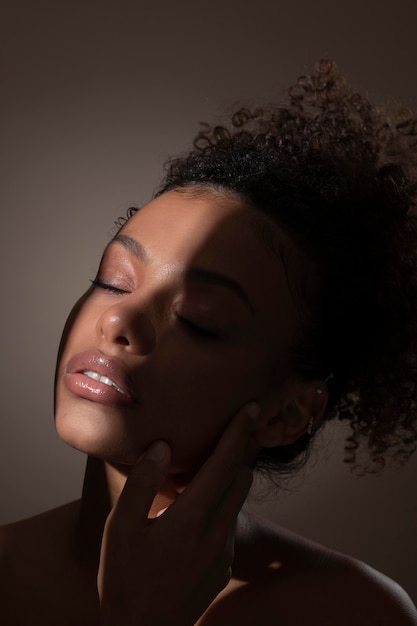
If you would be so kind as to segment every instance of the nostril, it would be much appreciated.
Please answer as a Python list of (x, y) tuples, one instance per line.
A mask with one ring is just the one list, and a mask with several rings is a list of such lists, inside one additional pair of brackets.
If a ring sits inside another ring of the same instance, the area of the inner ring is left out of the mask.
[(116, 342), (121, 345), (127, 346), (130, 345), (129, 342), (129, 340), (124, 336), (119, 336), (116, 338)]
[(118, 303), (116, 311), (114, 306), (110, 311), (104, 311), (97, 321), (97, 331), (100, 339), (118, 346), (120, 348), (128, 351), (133, 354), (145, 355), (151, 352), (155, 345), (155, 329), (151, 321), (147, 315), (138, 313), (138, 305), (133, 305), (129, 307), (123, 302), (123, 307)]

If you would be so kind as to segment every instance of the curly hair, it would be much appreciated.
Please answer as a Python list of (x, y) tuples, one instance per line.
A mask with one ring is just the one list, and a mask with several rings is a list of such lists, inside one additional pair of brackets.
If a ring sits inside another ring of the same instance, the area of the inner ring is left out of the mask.
[[(388, 462), (404, 463), (416, 448), (417, 392), (416, 324), (417, 298), (417, 123), (405, 109), (394, 116), (386, 114), (349, 86), (332, 61), (321, 60), (310, 75), (300, 77), (288, 91), (285, 105), (251, 109), (240, 108), (221, 126), (202, 125), (191, 151), (167, 162), (165, 178), (155, 195), (172, 189), (207, 186), (234, 193), (285, 232), (292, 243), (284, 256), (287, 278), (303, 322), (294, 349), (294, 367), (304, 379), (333, 377), (328, 381), (329, 401), (325, 419), (348, 420), (352, 429), (346, 443), (346, 461), (357, 467), (363, 451), (369, 452), (361, 467), (374, 472)], [(305, 434), (294, 445), (263, 450), (258, 460), (260, 469), (290, 471), (304, 462), (311, 437)]]

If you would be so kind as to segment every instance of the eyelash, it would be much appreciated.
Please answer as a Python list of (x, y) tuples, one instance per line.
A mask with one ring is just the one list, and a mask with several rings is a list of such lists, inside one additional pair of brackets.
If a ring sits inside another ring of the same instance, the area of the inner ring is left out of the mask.
[(215, 339), (219, 339), (219, 335), (216, 333), (203, 328), (192, 322), (192, 321), (177, 314), (177, 317), (181, 324), (185, 327), (187, 331), (193, 334), (200, 336), (200, 338), (210, 339), (214, 340)]
[(91, 282), (93, 286), (102, 290), (115, 294), (123, 294), (128, 293), (127, 291), (114, 286), (110, 284), (104, 282), (98, 279), (92, 279)]
[[(212, 340), (219, 339), (219, 336), (216, 332), (210, 331), (194, 323), (190, 320), (180, 315), (176, 314), (177, 318), (187, 331), (188, 332), (202, 339)], [(128, 293), (127, 291), (114, 286), (98, 279), (94, 279), (90, 281), (93, 286), (104, 291), (119, 295)]]

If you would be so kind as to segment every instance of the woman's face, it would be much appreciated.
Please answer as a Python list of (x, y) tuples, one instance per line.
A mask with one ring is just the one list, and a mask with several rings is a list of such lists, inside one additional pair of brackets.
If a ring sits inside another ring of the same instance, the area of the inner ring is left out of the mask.
[(237, 199), (210, 191), (198, 194), (184, 191), (169, 191), (145, 206), (128, 221), (106, 249), (95, 281), (73, 310), (64, 334), (57, 371), (56, 392), (56, 426), (61, 437), (77, 449), (115, 463), (134, 464), (143, 450), (155, 439), (164, 439), (171, 445), (173, 456), (172, 473), (194, 471), (204, 461), (235, 411), (248, 401), (255, 400), (265, 407), (288, 376), (289, 354), (295, 315), (287, 288), (283, 267), (278, 257), (260, 238), (253, 227), (253, 213)]

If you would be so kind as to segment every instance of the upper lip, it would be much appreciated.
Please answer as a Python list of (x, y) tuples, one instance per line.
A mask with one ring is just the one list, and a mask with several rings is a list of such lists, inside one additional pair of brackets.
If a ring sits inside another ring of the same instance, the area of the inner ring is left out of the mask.
[(66, 366), (65, 373), (82, 373), (85, 371), (94, 371), (101, 375), (110, 378), (116, 385), (122, 389), (126, 396), (130, 398), (132, 401), (137, 402), (137, 394), (128, 374), (127, 373), (123, 364), (115, 358), (111, 358), (96, 350), (86, 350), (71, 357)]

